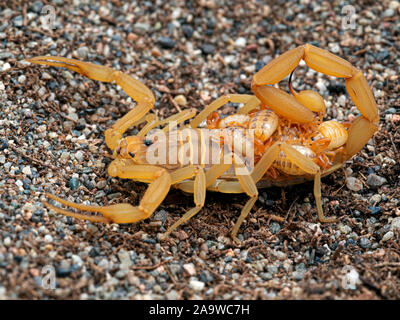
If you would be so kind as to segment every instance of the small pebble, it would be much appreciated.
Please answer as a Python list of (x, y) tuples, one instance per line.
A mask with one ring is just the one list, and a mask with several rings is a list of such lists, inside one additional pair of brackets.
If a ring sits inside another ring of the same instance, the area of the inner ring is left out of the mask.
[(381, 212), (381, 208), (378, 206), (370, 206), (372, 207), (368, 207), (371, 213), (372, 214), (376, 214)]
[(186, 274), (190, 276), (194, 276), (196, 274), (196, 270), (194, 265), (193, 263), (183, 264), (183, 269)]
[(342, 224), (339, 224), (338, 228), (343, 234), (347, 234), (351, 232), (352, 230), (352, 228), (350, 226)]
[(213, 54), (215, 49), (215, 46), (208, 44), (203, 44), (205, 45), (201, 46), (201, 51), (206, 55)]
[(387, 182), (386, 178), (380, 176), (373, 173), (372, 173), (368, 175), (366, 183), (372, 188), (376, 188), (381, 186)]
[(30, 166), (25, 166), (22, 170), (22, 172), (26, 175), (32, 175), (31, 169)]
[(153, 215), (153, 219), (157, 221), (160, 221), (164, 224), (167, 220), (168, 216), (168, 212), (167, 212), (164, 210), (160, 210), (158, 211)]
[(342, 95), (338, 98), (337, 103), (338, 101), (338, 103), (341, 107), (345, 107), (346, 105), (346, 96)]
[(270, 225), (270, 232), (273, 234), (278, 233), (276, 232), (280, 231), (281, 227), (279, 223), (273, 222)]
[(79, 185), (79, 179), (74, 177), (72, 177), (69, 181), (69, 187), (73, 190), (74, 190), (78, 189)]
[(367, 249), (371, 247), (371, 241), (367, 238), (361, 238), (360, 241), (360, 246), (365, 249)]
[(377, 203), (381, 202), (382, 198), (382, 196), (378, 194), (376, 194), (372, 196), (369, 201), (370, 203), (376, 205), (374, 204), (379, 204)]
[(20, 84), (24, 84), (26, 80), (26, 76), (24, 75), (22, 75), (18, 77), (18, 81)]
[(121, 263), (120, 268), (121, 269), (129, 269), (132, 265), (132, 263), (129, 252), (123, 249), (120, 249), (118, 252), (118, 257)]
[(79, 152), (78, 150), (75, 154), (75, 158), (79, 161), (82, 161), (84, 156), (83, 152), (79, 150)]
[(386, 232), (382, 238), (382, 241), (385, 242), (391, 239), (392, 237), (393, 239), (394, 233), (393, 231), (388, 231), (387, 234)]
[(88, 47), (84, 46), (79, 48), (78, 48), (77, 52), (79, 57), (83, 59), (87, 59), (88, 57), (89, 51)]
[(182, 28), (182, 30), (186, 38), (188, 38), (188, 39), (192, 37), (193, 33), (194, 32), (192, 27), (188, 25), (183, 25)]
[(10, 246), (12, 242), (10, 238), (11, 237), (6, 237), (3, 242), (6, 247), (9, 247)]
[(175, 47), (176, 43), (171, 38), (162, 36), (158, 38), (157, 42), (162, 48), (167, 49), (171, 49)]
[(246, 39), (242, 37), (238, 37), (240, 38), (237, 38), (235, 42), (235, 46), (242, 48), (246, 46)]
[(183, 95), (179, 95), (175, 97), (174, 100), (179, 106), (185, 106), (187, 105), (187, 101), (185, 96)]
[(390, 230), (395, 231), (400, 231), (400, 217), (397, 217), (393, 219), (391, 223)]

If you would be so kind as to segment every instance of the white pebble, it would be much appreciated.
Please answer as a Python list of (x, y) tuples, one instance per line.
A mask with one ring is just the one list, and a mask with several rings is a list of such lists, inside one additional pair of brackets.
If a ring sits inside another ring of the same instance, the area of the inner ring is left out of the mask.
[(4, 242), (3, 242), (6, 247), (10, 246), (12, 242), (11, 241), (10, 237), (6, 237), (4, 240)]
[(230, 64), (231, 63), (235, 60), (235, 56), (233, 55), (228, 55), (224, 57), (224, 61), (226, 64)]
[(46, 131), (47, 128), (45, 124), (38, 126), (36, 130), (38, 133), (42, 133)]
[(237, 38), (235, 42), (235, 46), (240, 47), (244, 47), (246, 44), (246, 39), (242, 37), (238, 37), (240, 38)]
[(346, 184), (347, 188), (353, 191), (357, 192), (362, 190), (363, 188), (362, 182), (358, 179), (354, 177), (348, 177), (346, 181)]
[(331, 52), (335, 53), (339, 53), (340, 51), (340, 47), (336, 42), (330, 49)]
[(22, 84), (25, 83), (26, 79), (26, 76), (24, 75), (22, 75), (18, 77), (18, 82)]
[(102, 269), (108, 269), (109, 265), (109, 263), (107, 259), (103, 259), (98, 263), (98, 267)]
[(338, 99), (337, 101), (338, 103), (341, 107), (345, 107), (346, 105), (346, 100), (347, 100), (345, 95), (341, 95)]
[(118, 253), (118, 257), (121, 263), (120, 265), (120, 269), (128, 269), (131, 267), (132, 263), (129, 252), (123, 249), (120, 249)]
[(347, 176), (350, 177), (352, 175), (353, 171), (351, 168), (346, 168), (345, 171)]
[(196, 270), (194, 264), (192, 263), (187, 263), (189, 264), (184, 264), (183, 267), (184, 272), (185, 272), (190, 276), (194, 276), (196, 274)]
[(181, 106), (186, 106), (187, 104), (187, 100), (185, 96), (183, 95), (178, 95), (172, 100), (176, 101), (174, 102)]
[(352, 228), (350, 226), (342, 224), (339, 224), (338, 228), (343, 234), (347, 234), (351, 232), (352, 230)]
[(0, 287), (0, 300), (4, 300), (8, 299), (6, 296), (6, 291), (5, 287), (1, 286)]
[(11, 65), (7, 62), (8, 63), (4, 63), (4, 65), (2, 67), (2, 71), (6, 71), (10, 69), (11, 67)]
[(31, 166), (25, 166), (22, 170), (23, 173), (27, 175), (31, 175), (32, 173), (30, 167)]
[(50, 243), (54, 240), (53, 239), (51, 235), (45, 235), (44, 240), (46, 241), (44, 242)]
[(389, 4), (389, 9), (395, 10), (399, 7), (400, 3), (397, 1), (391, 1)]
[(382, 241), (385, 242), (389, 240), (394, 236), (394, 232), (392, 231), (387, 232), (382, 238)]
[(79, 257), (81, 256), (76, 255), (72, 255), (72, 263), (78, 265), (78, 266), (82, 266), (83, 264), (83, 262), (81, 258)]
[(182, 12), (181, 8), (175, 8), (172, 13), (171, 15), (171, 19), (173, 20), (178, 19), (181, 15), (181, 10)]
[(319, 81), (314, 85), (316, 86), (318, 90), (322, 92), (327, 91), (327, 89), (324, 83)]
[(379, 203), (379, 201), (380, 203), (382, 199), (381, 195), (377, 194), (373, 194), (375, 195), (371, 196), (370, 201), (370, 203), (374, 205)]
[(52, 78), (52, 77), (49, 73), (45, 72), (43, 72), (41, 78), (44, 80), (51, 80)]
[(375, 98), (380, 98), (384, 96), (384, 91), (380, 90), (376, 90), (375, 92), (374, 90), (374, 94)]
[(195, 291), (202, 291), (204, 287), (205, 283), (197, 280), (191, 280), (189, 284), (191, 288)]
[(392, 220), (390, 229), (393, 231), (398, 230), (396, 231), (400, 231), (400, 217), (397, 217)]
[(307, 227), (313, 232), (317, 232), (318, 234), (322, 234), (322, 231), (319, 224), (310, 223), (306, 223)]
[(74, 112), (72, 112), (68, 114), (67, 117), (72, 120), (76, 122), (78, 122), (79, 118), (77, 114)]
[(65, 151), (63, 152), (62, 153), (60, 157), (60, 160), (67, 160), (69, 157), (69, 153)]
[(46, 92), (45, 88), (43, 87), (41, 87), (38, 91), (38, 95), (41, 96), (43, 96)]
[(83, 159), (83, 153), (82, 151), (78, 151), (75, 153), (75, 157), (78, 161), (82, 161)]

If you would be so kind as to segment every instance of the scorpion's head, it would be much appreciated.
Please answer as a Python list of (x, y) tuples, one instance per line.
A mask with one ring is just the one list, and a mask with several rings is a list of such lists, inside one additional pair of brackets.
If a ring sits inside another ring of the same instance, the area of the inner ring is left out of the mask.
[(147, 149), (153, 142), (150, 140), (145, 139), (141, 137), (135, 136), (129, 136), (120, 140), (117, 147), (114, 152), (114, 157), (121, 159), (128, 159), (132, 160), (136, 164), (146, 164), (147, 162), (146, 157)]

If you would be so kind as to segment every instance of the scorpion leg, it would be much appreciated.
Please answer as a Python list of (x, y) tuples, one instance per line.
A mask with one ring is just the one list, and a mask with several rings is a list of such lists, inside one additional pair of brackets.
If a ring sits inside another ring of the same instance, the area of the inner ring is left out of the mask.
[(206, 193), (206, 178), (203, 169), (198, 167), (192, 166), (179, 169), (172, 173), (175, 181), (184, 180), (189, 178), (194, 175), (195, 176), (194, 183), (194, 201), (196, 206), (188, 211), (177, 221), (171, 226), (167, 230), (160, 238), (160, 240), (165, 240), (167, 236), (173, 232), (177, 227), (186, 222), (199, 212), (204, 205)]
[(196, 128), (200, 125), (202, 121), (206, 120), (206, 119), (210, 114), (224, 105), (229, 102), (238, 103), (246, 103), (251, 99), (254, 97), (252, 95), (238, 94), (228, 94), (230, 95), (225, 95), (218, 98), (200, 112), (190, 123), (190, 127), (195, 128)]
[(223, 180), (225, 181), (221, 181), (215, 185), (212, 185), (209, 189), (209, 190), (222, 193), (233, 193), (235, 194), (244, 193), (244, 191), (239, 181), (235, 181)]
[(286, 143), (282, 143), (281, 148), (282, 150), (290, 161), (299, 167), (307, 173), (314, 176), (314, 195), (316, 202), (317, 207), (318, 217), (321, 222), (327, 223), (336, 221), (336, 217), (332, 217), (328, 218), (324, 215), (322, 206), (321, 193), (321, 174), (319, 166), (314, 163), (311, 159), (305, 156), (295, 149)]
[(159, 121), (158, 117), (154, 114), (147, 114), (145, 118), (146, 124), (137, 134), (136, 136), (140, 137), (144, 137), (149, 131), (155, 127), (156, 127), (159, 122)]
[(236, 176), (243, 190), (250, 198), (242, 209), (241, 213), (238, 219), (231, 232), (232, 238), (236, 244), (240, 244), (240, 240), (237, 238), (237, 234), (240, 227), (244, 220), (248, 215), (251, 209), (254, 205), (258, 197), (258, 190), (255, 182), (249, 172), (242, 172), (247, 170), (242, 160), (238, 156), (234, 154), (234, 164)]
[(104, 217), (97, 217), (74, 213), (53, 206), (46, 202), (44, 204), (51, 209), (58, 213), (80, 219), (96, 222), (109, 222), (121, 224), (124, 223), (134, 223), (149, 218), (154, 211), (161, 203), (163, 201), (169, 190), (171, 185), (171, 178), (168, 172), (164, 171), (161, 175), (150, 184), (143, 197), (140, 202), (139, 206), (135, 207), (126, 203), (117, 204), (108, 206), (91, 206), (74, 203), (60, 198), (46, 192), (47, 197), (67, 206), (80, 210), (90, 212), (100, 212)]
[(192, 118), (196, 115), (196, 110), (193, 108), (189, 109), (187, 109), (177, 114), (175, 114), (161, 121), (160, 121), (159, 125), (169, 124), (167, 125), (169, 126), (164, 127), (162, 131), (167, 132), (172, 129), (176, 128), (177, 125), (186, 121)]
[(263, 155), (256, 165), (251, 173), (251, 176), (255, 182), (256, 183), (263, 177), (266, 172), (277, 158), (278, 158), (280, 151), (279, 145), (277, 141), (270, 147), (268, 149)]
[(73, 71), (75, 71), (91, 79), (106, 82), (113, 82), (113, 81), (123, 89), (133, 100), (137, 101), (136, 107), (134, 108), (115, 123), (111, 128), (106, 130), (105, 137), (107, 146), (113, 151), (116, 147), (118, 142), (121, 138), (123, 133), (136, 122), (142, 118), (153, 106), (155, 101), (155, 97), (148, 87), (139, 81), (128, 75), (105, 66), (95, 64), (61, 57), (47, 56), (41, 56), (28, 59), (26, 59), (28, 62), (58, 67), (63, 67)]
[[(205, 174), (206, 178), (206, 188), (209, 188), (224, 172), (228, 170), (231, 165), (232, 164), (227, 164), (221, 163), (223, 164), (218, 164), (214, 165), (208, 169), (207, 170)], [(188, 193), (193, 193), (194, 191), (194, 181), (180, 181), (182, 182), (178, 182), (174, 185), (176, 188)], [(240, 190), (239, 194), (243, 192), (240, 186)], [(211, 190), (213, 190), (212, 187)]]
[(149, 117), (147, 123), (140, 131), (137, 135), (138, 136), (143, 137), (150, 131), (156, 127), (166, 124), (170, 124), (162, 129), (165, 132), (167, 132), (174, 128), (179, 124), (193, 117), (196, 113), (195, 109), (187, 109), (180, 112), (182, 113), (175, 114), (165, 119), (161, 120), (159, 120), (157, 116), (153, 115), (150, 115), (153, 117)]

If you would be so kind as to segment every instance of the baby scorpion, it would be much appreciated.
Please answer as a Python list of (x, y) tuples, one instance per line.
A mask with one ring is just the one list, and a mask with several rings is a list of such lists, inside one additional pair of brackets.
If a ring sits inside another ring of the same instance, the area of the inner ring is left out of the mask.
[[(258, 197), (258, 189), (273, 186), (283, 186), (302, 183), (308, 180), (314, 180), (314, 192), (319, 220), (323, 222), (335, 221), (334, 217), (326, 218), (323, 213), (321, 198), (321, 177), (330, 174), (342, 166), (345, 161), (361, 150), (378, 128), (379, 117), (376, 103), (366, 80), (362, 73), (345, 60), (325, 50), (306, 44), (287, 51), (265, 66), (252, 77), (252, 90), (255, 95), (229, 94), (216, 99), (196, 116), (194, 110), (186, 110), (161, 121), (153, 114), (148, 114), (155, 102), (154, 95), (144, 84), (128, 75), (104, 66), (60, 57), (44, 56), (27, 59), (29, 62), (70, 69), (95, 80), (116, 83), (138, 104), (104, 133), (106, 144), (114, 153), (114, 158), (107, 171), (113, 177), (126, 178), (149, 183), (148, 188), (137, 207), (125, 203), (106, 206), (88, 206), (64, 200), (51, 194), (45, 194), (57, 202), (82, 211), (101, 213), (102, 217), (77, 213), (56, 207), (46, 202), (48, 208), (65, 215), (94, 222), (132, 223), (149, 218), (166, 196), (171, 186), (193, 194), (195, 206), (187, 212), (169, 228), (162, 238), (166, 237), (180, 225), (198, 213), (204, 205), (206, 190), (228, 193), (246, 193), (250, 198), (244, 206), (231, 234), (235, 241), (240, 226), (249, 213)], [(272, 86), (293, 72), (302, 58), (309, 68), (327, 75), (345, 79), (347, 89), (352, 100), (362, 114), (352, 122), (348, 128), (336, 121), (322, 121), (326, 109), (323, 98), (313, 90), (296, 91), (290, 86), (291, 95)], [(231, 162), (226, 162), (221, 155), (221, 148), (231, 140), (236, 144), (248, 143), (244, 130), (254, 129), (254, 154), (255, 164), (253, 169), (245, 174), (238, 174), (239, 169), (246, 169), (247, 155), (235, 152), (230, 153)], [(211, 151), (218, 155), (216, 163), (210, 164), (204, 162), (204, 152), (195, 150), (194, 145), (204, 145), (206, 140), (200, 127), (204, 121), (209, 129), (223, 129), (233, 134), (212, 142)], [(170, 150), (173, 146), (179, 151), (176, 163), (167, 157), (165, 163), (151, 164), (146, 156), (149, 150)], [(216, 111), (228, 102), (245, 104), (236, 113), (221, 120)], [(173, 122), (177, 123), (176, 127), (167, 126), (162, 129), (167, 139), (149, 140), (147, 135), (152, 129)], [(125, 130), (145, 122), (145, 124), (136, 136), (122, 137)], [(184, 130), (194, 128), (187, 134), (183, 134)], [(192, 119), (188, 125), (184, 125), (185, 120)]]

